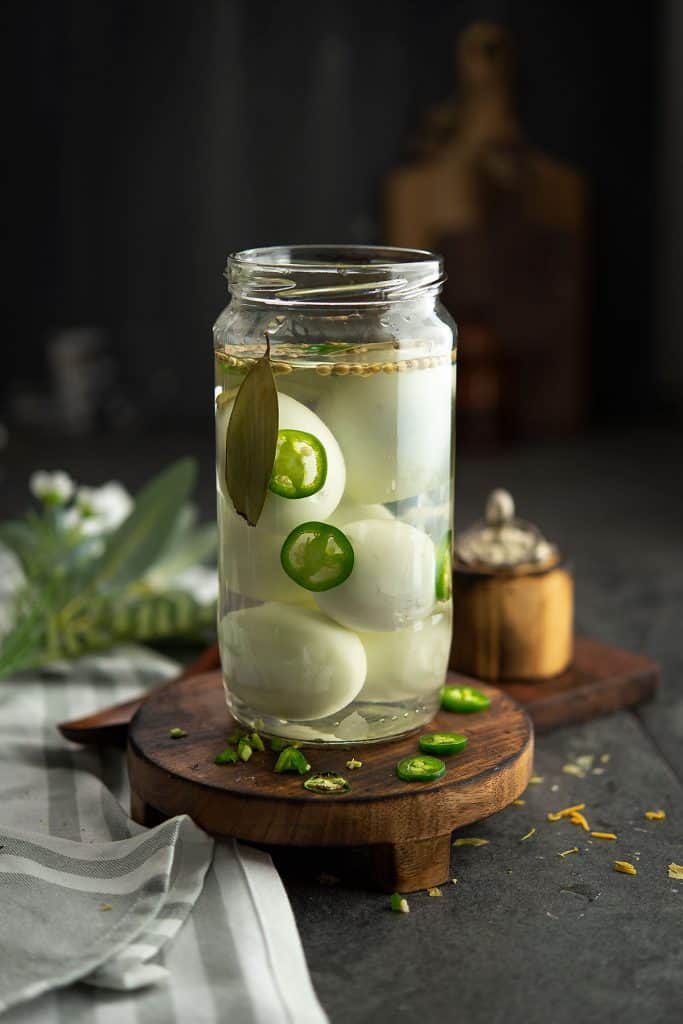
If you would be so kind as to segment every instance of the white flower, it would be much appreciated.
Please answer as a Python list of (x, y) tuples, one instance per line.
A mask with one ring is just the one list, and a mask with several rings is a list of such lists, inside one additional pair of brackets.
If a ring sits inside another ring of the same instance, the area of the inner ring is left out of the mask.
[(64, 528), (71, 530), (80, 529), (82, 525), (82, 518), (78, 509), (74, 506), (73, 505), (63, 511), (61, 522)]
[[(218, 578), (216, 570), (202, 565), (187, 568), (173, 577), (168, 583), (170, 587), (188, 592), (199, 604), (209, 604), (217, 600), (218, 594)], [(159, 589), (163, 591), (163, 584)]]
[(64, 471), (51, 472), (43, 470), (38, 470), (31, 474), (29, 481), (29, 487), (34, 496), (47, 503), (56, 504), (64, 504), (70, 500), (75, 490), (75, 484), (72, 478)]
[(13, 600), (17, 592), (26, 582), (25, 574), (17, 557), (10, 549), (0, 544), (0, 640), (10, 633), (14, 625), (14, 604)]
[(99, 488), (79, 487), (76, 497), (76, 508), (80, 518), (81, 531), (86, 537), (114, 531), (128, 516), (133, 508), (133, 499), (123, 485), (115, 481), (111, 481)]

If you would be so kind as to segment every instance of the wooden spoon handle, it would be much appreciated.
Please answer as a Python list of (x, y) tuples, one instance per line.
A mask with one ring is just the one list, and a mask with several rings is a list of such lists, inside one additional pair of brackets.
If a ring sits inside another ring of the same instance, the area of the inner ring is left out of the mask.
[[(128, 726), (137, 710), (149, 694), (145, 693), (137, 697), (116, 705), (110, 706), (85, 717), (60, 723), (57, 728), (66, 739), (86, 745), (110, 745), (122, 747), (126, 745)], [(196, 660), (184, 669), (176, 679), (183, 679), (209, 671), (220, 666), (219, 652), (216, 644), (205, 650)], [(156, 687), (150, 694), (161, 688)]]

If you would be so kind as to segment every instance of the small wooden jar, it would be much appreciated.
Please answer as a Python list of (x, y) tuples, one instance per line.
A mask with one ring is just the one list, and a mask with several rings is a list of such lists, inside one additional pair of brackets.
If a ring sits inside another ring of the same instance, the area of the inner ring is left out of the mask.
[(573, 579), (569, 568), (555, 547), (547, 543), (535, 526), (514, 518), (514, 504), (507, 492), (496, 491), (489, 498), (485, 523), (471, 528), (456, 545), (453, 579), (454, 628), (450, 665), (456, 671), (491, 681), (501, 681), (517, 679), (540, 680), (560, 674), (570, 665), (573, 655)]

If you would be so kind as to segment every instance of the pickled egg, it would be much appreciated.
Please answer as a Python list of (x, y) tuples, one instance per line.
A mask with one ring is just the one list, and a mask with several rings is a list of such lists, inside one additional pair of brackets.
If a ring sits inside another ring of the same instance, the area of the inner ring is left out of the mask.
[(383, 504), (359, 504), (343, 500), (325, 521), (341, 529), (350, 522), (368, 519), (393, 520), (393, 515)]
[(358, 700), (393, 702), (413, 698), (419, 699), (436, 693), (443, 684), (448, 666), (451, 642), (451, 616), (449, 610), (433, 614), (407, 628), (392, 632), (366, 632), (358, 634), (365, 649), (367, 660), (367, 677)]
[(362, 378), (349, 376), (334, 378), (320, 399), (319, 414), (335, 435), (346, 460), (346, 496), (359, 503), (382, 503), (404, 499), (442, 486), (449, 476), (451, 443), (452, 370), (450, 365), (421, 369), (414, 369)]
[(431, 539), (421, 531), (401, 521), (376, 519), (347, 523), (342, 529), (355, 551), (353, 569), (347, 579), (338, 586), (314, 595), (318, 606), (329, 616), (350, 629), (373, 631), (397, 630), (427, 615), (435, 603), (435, 551)]
[(219, 522), (220, 552), (223, 585), (231, 591), (255, 600), (313, 604), (309, 592), (294, 582), (285, 572), (281, 565), (280, 554), (286, 534), (276, 534), (262, 525), (261, 519), (255, 528), (250, 526), (234, 511), (231, 500), (219, 493)]
[[(269, 491), (257, 525), (286, 536), (296, 525), (309, 520), (323, 521), (337, 507), (344, 491), (346, 476), (344, 457), (336, 440), (323, 421), (313, 412), (300, 402), (286, 394), (278, 393), (279, 428), (304, 431), (315, 436), (325, 449), (327, 468), (326, 481), (319, 491), (306, 497), (296, 498), (287, 498)], [(217, 448), (217, 484), (221, 493), (229, 501), (224, 477), (226, 430), (234, 404), (234, 398), (224, 404), (218, 403), (216, 416)]]
[(258, 713), (296, 721), (324, 718), (346, 707), (361, 690), (366, 676), (366, 656), (362, 642), (357, 636), (326, 618), (317, 610), (273, 603), (228, 613), (220, 622), (219, 633), (223, 666), (231, 692)]

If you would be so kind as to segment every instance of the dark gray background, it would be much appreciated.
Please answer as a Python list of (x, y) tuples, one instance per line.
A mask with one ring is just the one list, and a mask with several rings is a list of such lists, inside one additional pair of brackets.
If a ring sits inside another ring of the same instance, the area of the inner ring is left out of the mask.
[(210, 325), (227, 298), (222, 273), (228, 251), (247, 246), (288, 242), (374, 242), (382, 240), (381, 184), (389, 169), (406, 156), (423, 112), (452, 92), (455, 34), (474, 19), (491, 18), (509, 26), (519, 53), (519, 109), (530, 140), (587, 175), (593, 203), (595, 287), (592, 316), (593, 420), (671, 415), (683, 402), (680, 290), (681, 164), (677, 4), (523, 0), (454, 0), (448, 3), (239, 0), (204, 0), (200, 3), (81, 0), (29, 0), (9, 8), (9, 183), (6, 195), (9, 245), (1, 400), (47, 375), (42, 353), (47, 339), (60, 328), (91, 324), (108, 332), (118, 362), (121, 388), (140, 422), (204, 418), (211, 371), (206, 357)]

